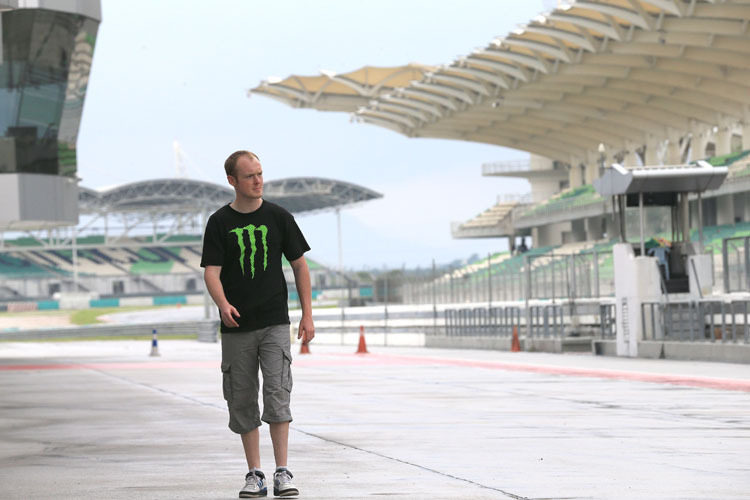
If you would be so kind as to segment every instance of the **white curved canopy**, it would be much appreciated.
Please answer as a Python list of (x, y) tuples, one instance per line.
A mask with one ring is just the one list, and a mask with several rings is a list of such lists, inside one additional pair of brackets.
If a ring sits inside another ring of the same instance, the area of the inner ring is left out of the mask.
[(305, 107), (328, 111), (353, 111), (366, 104), (372, 99), (386, 93), (391, 92), (394, 88), (406, 86), (412, 81), (421, 79), (425, 73), (435, 68), (414, 63), (405, 66), (395, 67), (381, 67), (367, 66), (348, 73), (337, 74), (331, 71), (321, 71), (320, 76), (290, 76), (285, 79), (270, 78), (248, 92), (248, 96), (255, 93), (279, 100), (293, 107)]
[[(374, 97), (372, 93), (354, 115), (358, 121), (386, 127), (408, 136), (457, 139), (505, 146), (560, 160), (586, 162), (602, 142), (610, 152), (632, 151), (644, 144), (678, 139), (692, 132), (750, 124), (750, 0), (578, 0), (532, 19), (527, 25), (455, 61), (429, 72), (405, 85)], [(318, 87), (319, 92), (304, 103), (319, 109), (332, 109), (326, 89)], [(303, 102), (285, 98), (291, 106)]]
[[(79, 208), (82, 213), (124, 213), (128, 212), (155, 213), (168, 218), (176, 213), (187, 212), (199, 213), (204, 210), (214, 210), (227, 203), (231, 202), (235, 195), (234, 190), (227, 186), (199, 180), (176, 178), (139, 181), (101, 190), (79, 187)], [(268, 181), (264, 185), (264, 199), (277, 203), (291, 212), (297, 214), (336, 209), (383, 197), (381, 194), (359, 185), (337, 180), (313, 177), (297, 177)]]

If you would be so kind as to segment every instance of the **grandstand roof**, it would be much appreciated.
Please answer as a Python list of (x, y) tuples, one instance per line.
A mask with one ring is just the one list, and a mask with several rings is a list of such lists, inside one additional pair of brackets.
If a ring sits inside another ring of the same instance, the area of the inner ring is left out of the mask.
[[(233, 200), (235, 191), (229, 187), (203, 181), (177, 178), (171, 179), (158, 179), (135, 182), (99, 191), (84, 187), (79, 187), (79, 205), (81, 213), (124, 212), (157, 212), (165, 214), (177, 212), (199, 212), (205, 210), (213, 210)], [(336, 180), (310, 177), (301, 177), (269, 181), (264, 184), (264, 199), (277, 203), (293, 213), (302, 213), (336, 208), (382, 197), (382, 195), (366, 188), (353, 184)]]
[[(362, 107), (352, 99), (350, 108), (359, 121), (382, 126), (411, 137), (448, 138), (501, 145), (565, 161), (587, 161), (603, 142), (610, 152), (631, 151), (650, 140), (659, 141), (716, 126), (730, 127), (750, 120), (750, 3), (741, 0), (581, 0), (568, 2), (550, 12), (541, 15), (506, 36), (492, 40), (489, 45), (416, 78), (404, 86), (378, 96)], [(321, 109), (336, 95), (322, 86), (304, 105)], [(262, 93), (265, 83), (250, 91)], [(285, 82), (305, 77), (291, 76)], [(281, 99), (298, 106), (298, 101)]]
[(405, 66), (393, 67), (383, 67), (367, 66), (348, 73), (336, 74), (335, 72), (322, 70), (318, 76), (290, 76), (285, 79), (270, 78), (249, 91), (248, 95), (255, 93), (276, 99), (293, 107), (308, 108), (329, 111), (355, 111), (359, 106), (364, 106), (373, 98), (391, 92), (395, 88), (407, 86), (411, 81), (421, 79), (428, 71), (435, 71), (434, 67), (413, 63)]
[(451, 231), (454, 238), (488, 238), (513, 235), (513, 229), (511, 221), (511, 212), (520, 203), (514, 202), (497, 201), (499, 202), (466, 222), (452, 224)]
[(350, 183), (323, 178), (311, 177), (283, 179), (266, 183), (264, 187), (264, 198), (277, 203), (293, 213), (298, 213), (333, 209), (379, 198), (383, 195), (369, 189)]
[(618, 164), (614, 164), (605, 173), (603, 177), (594, 180), (593, 185), (599, 194), (606, 196), (641, 193), (651, 193), (700, 192), (717, 189), (727, 177), (728, 168), (724, 166), (713, 166), (704, 161), (700, 161), (696, 164), (651, 167), (624, 167)]

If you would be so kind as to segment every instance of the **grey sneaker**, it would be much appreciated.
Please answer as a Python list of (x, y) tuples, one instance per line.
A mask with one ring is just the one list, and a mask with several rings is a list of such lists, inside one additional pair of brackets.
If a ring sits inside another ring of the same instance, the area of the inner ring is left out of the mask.
[(299, 496), (299, 491), (292, 482), (293, 475), (288, 469), (278, 469), (274, 475), (274, 496), (281, 497)]
[(267, 489), (265, 475), (260, 471), (257, 470), (248, 472), (245, 478), (246, 483), (244, 487), (240, 490), (239, 495), (240, 498), (250, 498), (263, 497), (267, 496)]

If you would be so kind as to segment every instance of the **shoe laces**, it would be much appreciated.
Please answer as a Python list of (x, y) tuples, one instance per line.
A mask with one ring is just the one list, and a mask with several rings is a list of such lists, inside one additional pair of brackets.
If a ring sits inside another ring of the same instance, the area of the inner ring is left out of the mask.
[(279, 483), (290, 483), (293, 476), (290, 471), (286, 470), (287, 469), (283, 469), (275, 473), (275, 479), (279, 481)]
[(260, 487), (262, 486), (262, 482), (265, 478), (259, 474), (254, 472), (249, 472), (246, 476), (246, 483), (249, 484), (257, 484), (259, 488)]

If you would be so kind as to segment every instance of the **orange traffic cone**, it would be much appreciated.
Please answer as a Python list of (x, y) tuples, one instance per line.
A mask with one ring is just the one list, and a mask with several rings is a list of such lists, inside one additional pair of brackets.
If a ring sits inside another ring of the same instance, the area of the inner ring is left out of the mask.
[(311, 354), (308, 343), (307, 341), (303, 341), (301, 345), (300, 353), (298, 354)]
[(360, 332), (358, 350), (357, 348), (356, 354), (367, 354), (368, 352), (366, 347), (366, 343), (364, 333), (364, 326), (360, 326)]
[(513, 330), (512, 343), (511, 348), (511, 352), (519, 352), (521, 351), (520, 344), (518, 336), (518, 327), (514, 325)]

